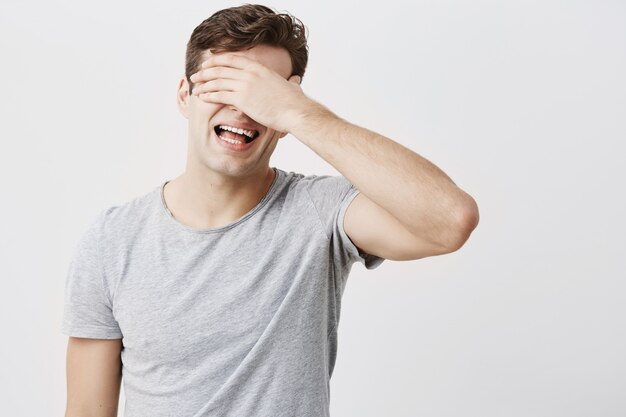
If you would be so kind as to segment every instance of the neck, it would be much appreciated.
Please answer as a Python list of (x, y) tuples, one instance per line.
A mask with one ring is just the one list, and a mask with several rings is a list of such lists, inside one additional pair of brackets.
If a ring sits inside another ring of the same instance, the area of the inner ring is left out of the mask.
[(169, 210), (178, 221), (188, 226), (196, 228), (211, 228), (220, 227), (233, 222), (240, 218), (255, 207), (268, 192), (277, 174), (272, 167), (266, 166), (260, 174), (238, 177), (226, 175), (220, 172), (205, 170), (201, 173), (189, 170), (167, 183), (163, 191), (165, 202)]

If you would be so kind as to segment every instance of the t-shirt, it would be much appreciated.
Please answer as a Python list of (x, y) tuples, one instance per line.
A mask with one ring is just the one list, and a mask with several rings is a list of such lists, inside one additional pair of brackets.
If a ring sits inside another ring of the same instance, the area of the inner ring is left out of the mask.
[(357, 261), (369, 269), (377, 268), (385, 259), (361, 251), (350, 240), (342, 225), (347, 206), (359, 192), (344, 176), (306, 175), (274, 168), (276, 174), (270, 189), (254, 208), (232, 223), (220, 227), (194, 228), (179, 222), (167, 208), (163, 195), (164, 181), (149, 192), (125, 203), (102, 210), (80, 238), (71, 261), (65, 284), (65, 300), (61, 332), (69, 336), (108, 339), (122, 338), (121, 358), (126, 417), (222, 417), (285, 416), (312, 417), (329, 416), (330, 382), (337, 353), (337, 334), (342, 296), (352, 264)]

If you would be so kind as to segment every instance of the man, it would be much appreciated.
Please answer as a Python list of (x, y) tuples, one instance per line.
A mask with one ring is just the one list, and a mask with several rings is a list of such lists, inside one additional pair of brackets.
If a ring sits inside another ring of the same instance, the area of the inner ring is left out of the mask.
[[(187, 167), (183, 174), (122, 205), (104, 209), (80, 239), (67, 276), (63, 332), (69, 336), (67, 356), (67, 416), (117, 416), (120, 382), (124, 375), (125, 417), (157, 416), (329, 416), (330, 382), (335, 361), (341, 298), (352, 264), (358, 260), (371, 270), (386, 260), (409, 260), (449, 253), (461, 248), (478, 221), (477, 204), (434, 165), (394, 141), (343, 120), (304, 94), (300, 86), (308, 56), (304, 26), (296, 19), (260, 5), (245, 5), (218, 11), (195, 29), (187, 46), (186, 75), (179, 81), (177, 100), (181, 112), (189, 121)], [(289, 132), (344, 174), (339, 176), (310, 176), (269, 167), (269, 160), (279, 140)]]

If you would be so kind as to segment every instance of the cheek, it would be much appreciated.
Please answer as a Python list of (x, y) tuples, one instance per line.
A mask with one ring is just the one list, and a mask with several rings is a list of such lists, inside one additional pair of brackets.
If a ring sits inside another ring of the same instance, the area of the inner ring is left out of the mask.
[(213, 103), (205, 101), (195, 96), (190, 96), (190, 107), (199, 113), (207, 114), (211, 114), (216, 112), (226, 105), (219, 103)]
[(220, 111), (224, 106), (223, 104), (208, 103), (200, 99), (193, 97), (189, 107), (191, 117), (195, 122), (209, 124), (216, 113)]

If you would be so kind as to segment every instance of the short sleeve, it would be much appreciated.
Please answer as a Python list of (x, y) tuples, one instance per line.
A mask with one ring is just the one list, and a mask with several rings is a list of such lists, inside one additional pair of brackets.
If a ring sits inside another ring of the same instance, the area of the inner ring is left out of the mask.
[(343, 176), (335, 176), (324, 175), (320, 176), (308, 176), (307, 190), (315, 206), (326, 233), (333, 244), (333, 249), (336, 258), (347, 264), (358, 262), (364, 264), (367, 269), (375, 269), (386, 259), (362, 251), (351, 241), (344, 228), (344, 219), (348, 206), (360, 191)]
[(106, 210), (101, 212), (82, 234), (75, 248), (70, 262), (65, 281), (64, 296), (64, 307), (61, 330), (63, 334), (76, 337), (111, 339), (122, 338), (122, 333), (113, 315), (111, 302), (105, 291), (103, 269), (99, 244), (99, 237), (102, 230)]
[(349, 253), (353, 256), (355, 260), (363, 264), (368, 269), (375, 269), (386, 259), (362, 251), (351, 241), (344, 228), (344, 221), (346, 210), (352, 201), (360, 192), (356, 187), (351, 186), (350, 190), (340, 203), (336, 224), (334, 225), (335, 229), (334, 234), (341, 236), (341, 240), (345, 245)]

